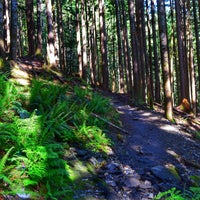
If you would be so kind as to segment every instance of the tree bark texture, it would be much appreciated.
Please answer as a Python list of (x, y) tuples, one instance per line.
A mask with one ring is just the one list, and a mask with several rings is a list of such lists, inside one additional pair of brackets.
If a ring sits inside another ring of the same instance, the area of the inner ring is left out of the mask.
[(54, 43), (55, 43), (54, 39), (53, 20), (52, 11), (52, 7), (51, 0), (46, 0), (46, 8), (47, 24), (48, 35), (47, 50), (47, 63), (49, 68), (54, 67), (56, 67), (55, 50)]
[(109, 88), (109, 78), (108, 65), (108, 61), (107, 44), (107, 37), (105, 21), (104, 10), (104, 0), (99, 0), (99, 13), (100, 19), (99, 17), (100, 23), (100, 41), (101, 45), (102, 63), (102, 77), (103, 81), (102, 85), (105, 90), (108, 90)]
[(26, 0), (26, 13), (27, 29), (28, 43), (28, 47), (29, 55), (33, 55), (35, 52), (35, 34), (34, 17), (33, 4), (33, 0)]
[(172, 95), (170, 79), (169, 57), (168, 50), (167, 36), (166, 17), (164, 0), (157, 0), (158, 8), (158, 19), (159, 27), (160, 43), (161, 59), (163, 78), (164, 93), (165, 109), (165, 117), (171, 121), (173, 120), (173, 115), (172, 106), (173, 102), (172, 99)]
[(11, 3), (11, 33), (10, 31), (11, 39), (11, 50), (10, 54), (12, 59), (16, 59), (17, 57), (17, 53), (18, 37), (17, 38), (18, 30), (18, 11), (17, 13), (18, 9), (18, 1), (16, 0), (12, 0)]

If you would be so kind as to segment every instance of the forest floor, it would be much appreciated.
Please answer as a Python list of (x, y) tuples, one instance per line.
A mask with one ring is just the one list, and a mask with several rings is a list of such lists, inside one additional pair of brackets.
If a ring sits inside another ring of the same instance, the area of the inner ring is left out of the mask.
[[(130, 106), (129, 100), (125, 95), (102, 92), (104, 96), (110, 98), (112, 106), (116, 109), (119, 114), (122, 125), (125, 132), (108, 125), (110, 129), (109, 135), (113, 141), (113, 145), (106, 157), (99, 153), (94, 153), (79, 148), (79, 146), (70, 148), (66, 155), (66, 161), (75, 168), (77, 167), (77, 177), (79, 177), (76, 182), (72, 187), (75, 192), (74, 199), (82, 200), (147, 200), (154, 199), (155, 195), (161, 191), (165, 191), (174, 187), (183, 191), (194, 183), (190, 176), (200, 177), (200, 140), (196, 139), (193, 133), (200, 133), (200, 124), (198, 119), (196, 123), (188, 122), (184, 116), (175, 116), (176, 123), (172, 123), (164, 118), (163, 110), (159, 108), (154, 111), (144, 107)], [(21, 68), (25, 69), (28, 73), (27, 77), (37, 74), (36, 71), (32, 72), (33, 65), (20, 60)], [(83, 166), (88, 166), (88, 162), (95, 170), (89, 170)], [(59, 82), (63, 80), (56, 75)]]
[(78, 195), (76, 199), (87, 199), (130, 200), (143, 200), (154, 199), (155, 195), (162, 191), (168, 190), (174, 187), (183, 192), (192, 185), (193, 182), (191, 176), (197, 177), (200, 176), (200, 141), (194, 138), (191, 132), (198, 131), (199, 127), (193, 127), (187, 124), (186, 120), (176, 117), (176, 124), (173, 124), (164, 118), (163, 111), (161, 110), (155, 111), (145, 108), (130, 106), (126, 97), (123, 95), (105, 94), (106, 97), (110, 97), (112, 105), (113, 105), (120, 115), (123, 127), (128, 133), (124, 133), (116, 129), (111, 127), (111, 136), (115, 143), (109, 157), (103, 165), (101, 165), (102, 160), (97, 156), (92, 157), (87, 154), (88, 157), (92, 158), (94, 165), (98, 162), (100, 166), (97, 171), (96, 175), (98, 184), (94, 187), (89, 184), (88, 189)]

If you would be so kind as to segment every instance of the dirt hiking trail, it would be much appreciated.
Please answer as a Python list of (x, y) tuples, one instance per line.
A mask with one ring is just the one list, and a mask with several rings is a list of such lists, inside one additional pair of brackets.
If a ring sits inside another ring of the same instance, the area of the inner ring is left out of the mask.
[(116, 108), (120, 115), (120, 118), (123, 124), (123, 127), (129, 134), (118, 133), (117, 138), (118, 138), (113, 150), (114, 151), (114, 155), (110, 162), (102, 171), (102, 177), (110, 187), (110, 194), (105, 199), (116, 200), (118, 199), (123, 200), (144, 200), (153, 199), (158, 192), (167, 190), (173, 187), (183, 190), (191, 185), (192, 183), (190, 176), (200, 176), (200, 145), (199, 141), (195, 140), (185, 131), (181, 130), (181, 127), (171, 123), (163, 117), (163, 113), (161, 113), (146, 109), (141, 109), (138, 107), (132, 107), (127, 104), (127, 100), (123, 96), (117, 95), (112, 95), (111, 98), (112, 105)]

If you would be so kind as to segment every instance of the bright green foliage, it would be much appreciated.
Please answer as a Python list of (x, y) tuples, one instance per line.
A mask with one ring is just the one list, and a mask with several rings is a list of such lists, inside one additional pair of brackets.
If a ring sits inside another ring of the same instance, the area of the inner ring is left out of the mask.
[(200, 187), (200, 176), (191, 176), (190, 178), (192, 179), (194, 187), (195, 186), (196, 187)]
[(76, 96), (78, 101), (82, 101), (82, 102), (86, 100), (86, 98), (90, 96), (91, 94), (91, 93), (90, 89), (86, 87), (84, 88), (78, 87), (80, 86), (75, 86), (74, 88), (74, 92)]
[(76, 135), (80, 140), (81, 141), (87, 141), (87, 143), (85, 143), (86, 148), (90, 148), (94, 150), (95, 151), (100, 151), (98, 150), (105, 151), (105, 147), (104, 145), (111, 143), (111, 142), (102, 131), (101, 129), (96, 126), (86, 126), (84, 123), (83, 125), (77, 128), (77, 132)]
[(105, 115), (106, 114), (111, 112), (111, 108), (112, 108), (110, 105), (109, 99), (105, 98), (100, 95), (96, 93), (93, 93), (90, 101), (88, 105), (88, 109), (97, 114)]
[[(30, 194), (32, 199), (38, 199), (41, 197), (48, 199), (64, 199), (68, 196), (74, 196), (70, 188), (71, 183), (68, 172), (72, 170), (64, 159), (64, 153), (69, 144), (78, 143), (84, 148), (88, 148), (93, 151), (101, 151), (106, 152), (106, 146), (111, 145), (111, 142), (105, 134), (103, 130), (105, 129), (105, 122), (96, 118), (92, 114), (93, 112), (103, 117), (108, 119), (106, 115), (110, 116), (113, 112), (108, 100), (95, 93), (95, 95), (89, 87), (84, 88), (75, 86), (74, 90), (67, 91), (68, 86), (62, 86), (50, 83), (46, 81), (33, 81), (32, 86), (26, 89), (26, 95), (23, 95), (23, 90), (17, 91), (14, 85), (9, 82), (4, 76), (0, 76), (0, 104), (1, 108), (0, 113), (0, 142), (5, 145), (0, 148), (0, 152), (3, 156), (0, 162), (1, 181), (0, 188), (6, 194)], [(6, 187), (3, 186), (5, 182), (10, 184)], [(5, 154), (4, 149), (11, 149)], [(16, 147), (13, 150), (12, 146)]]
[(193, 185), (195, 186), (191, 187), (190, 188), (190, 192), (187, 193), (190, 194), (190, 198), (191, 196), (193, 200), (197, 200), (200, 199), (200, 176), (191, 176), (192, 182), (193, 180)]
[[(46, 197), (52, 196), (53, 197), (59, 197), (59, 195), (66, 195), (67, 191), (67, 187), (70, 181), (68, 177), (67, 164), (62, 158), (63, 146), (57, 143), (54, 143), (41, 146), (34, 146), (26, 148), (21, 154), (15, 156), (12, 161), (16, 163), (17, 169), (23, 176), (19, 177), (21, 181), (21, 187), (26, 187), (28, 190), (32, 186), (38, 185), (38, 183), (43, 183), (43, 186), (39, 192), (42, 192), (43, 189), (48, 190)], [(18, 179), (13, 183), (13, 187), (16, 188), (16, 184), (20, 185), (19, 184)], [(16, 174), (16, 170), (12, 170), (15, 172), (12, 172)]]
[(169, 190), (158, 194), (154, 199), (157, 200), (185, 200), (185, 198), (183, 197), (181, 192), (177, 190), (175, 189), (177, 188), (173, 188)]
[(74, 88), (75, 96), (72, 101), (78, 103), (71, 109), (74, 110), (74, 119), (82, 124), (83, 119), (87, 126), (88, 125), (93, 126), (91, 125), (96, 125), (99, 127), (104, 127), (105, 123), (91, 115), (91, 113), (94, 113), (113, 121), (117, 121), (118, 119), (118, 115), (113, 109), (110, 103), (109, 99), (103, 97), (99, 94), (95, 92), (92, 92), (90, 88), (82, 88), (77, 86)]
[(164, 192), (160, 192), (154, 199), (155, 200), (199, 200), (200, 198), (200, 188), (198, 187), (192, 187), (188, 190), (186, 190), (182, 192), (178, 190), (175, 188), (171, 188), (171, 189)]
[(0, 75), (0, 119), (2, 120), (6, 120), (8, 118), (12, 118), (13, 114), (12, 109), (11, 111), (12, 104), (15, 100), (17, 97), (17, 91), (14, 86), (14, 85), (9, 82), (6, 79), (8, 78), (4, 75)]
[(91, 92), (93, 91), (91, 89), (86, 87), (87, 88), (83, 88), (76, 86), (74, 87), (75, 99), (75, 100), (79, 102), (79, 103), (83, 103), (87, 106), (87, 110), (91, 112), (93, 112), (97, 114), (101, 114), (103, 115), (108, 113), (111, 112), (112, 107), (111, 107), (109, 99), (103, 97), (99, 94), (95, 92)]
[(35, 80), (34, 82), (33, 80), (31, 91), (31, 96), (29, 100), (30, 101), (30, 105), (29, 105), (31, 109), (38, 109), (40, 113), (45, 113), (52, 109), (52, 105), (53, 106), (57, 103), (58, 103), (61, 98), (65, 93), (65, 88), (54, 84), (49, 83), (51, 82), (47, 82), (39, 81)]
[(6, 172), (5, 165), (6, 167), (6, 162), (8, 159), (8, 157), (10, 153), (13, 149), (15, 147), (11, 147), (3, 157), (0, 161), (0, 182), (2, 180), (7, 183), (10, 183), (11, 182), (5, 172)]
[(188, 196), (189, 196), (188, 199), (189, 200), (190, 199), (195, 200), (199, 200), (200, 198), (200, 187), (191, 187), (190, 190), (190, 192)]

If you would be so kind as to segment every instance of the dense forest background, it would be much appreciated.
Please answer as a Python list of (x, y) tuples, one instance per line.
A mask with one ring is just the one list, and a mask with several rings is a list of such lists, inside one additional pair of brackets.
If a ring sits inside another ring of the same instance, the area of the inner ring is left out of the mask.
[[(194, 118), (200, 112), (200, 36), (200, 0), (126, 0), (90, 0), (0, 0), (0, 144), (0, 197), (20, 195), (33, 199), (72, 199), (76, 194), (76, 190), (84, 190), (82, 179), (87, 174), (96, 174), (94, 165), (82, 162), (75, 157), (71, 157), (72, 149), (82, 154), (101, 153), (101, 158), (109, 158), (113, 143), (108, 127), (112, 127), (118, 131), (116, 137), (123, 142), (123, 133), (127, 133), (122, 127), (119, 117), (119, 113), (113, 108), (109, 99), (105, 98), (97, 92), (99, 87), (103, 91), (123, 94), (124, 100), (128, 98), (134, 106), (145, 105), (152, 109), (155, 105), (165, 109), (165, 118), (171, 121), (175, 121), (173, 113), (184, 114), (199, 125)], [(195, 130), (195, 136), (199, 139), (199, 131)], [(89, 189), (92, 184), (87, 182)], [(95, 179), (96, 183), (101, 180)], [(106, 165), (103, 160), (102, 165)], [(199, 193), (199, 183), (197, 188)]]
[(199, 35), (200, 7), (200, 2), (193, 0), (161, 0), (156, 2), (155, 0), (148, 1), (132, 0), (125, 1), (113, 0), (82, 1), (62, 0), (28, 0), (24, 1), (18, 0), (2, 0), (0, 3), (0, 38), (1, 42), (0, 49), (2, 59), (15, 59), (26, 56), (37, 56), (44, 59), (45, 63), (48, 67), (55, 67), (62, 71), (64, 75), (78, 75), (92, 85), (101, 86), (107, 90), (111, 90), (115, 92), (126, 93), (137, 103), (148, 103), (152, 108), (153, 102), (161, 103), (165, 103), (165, 111), (167, 118), (172, 119), (172, 107), (179, 105), (183, 102), (189, 103), (192, 111), (195, 115), (198, 109), (198, 104), (200, 83), (199, 79), (200, 69)]

